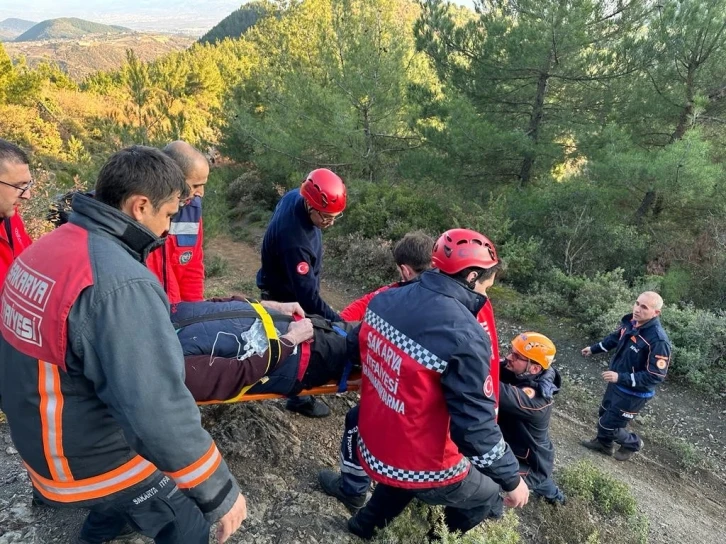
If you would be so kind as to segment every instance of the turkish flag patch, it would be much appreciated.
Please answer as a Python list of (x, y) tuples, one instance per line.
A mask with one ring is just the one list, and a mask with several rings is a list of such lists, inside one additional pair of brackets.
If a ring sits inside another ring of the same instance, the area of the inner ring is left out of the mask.
[(493, 379), (492, 379), (491, 375), (486, 378), (483, 389), (484, 394), (488, 397), (492, 397), (494, 393)]
[(297, 273), (301, 275), (305, 275), (308, 274), (309, 270), (309, 265), (307, 262), (303, 261), (299, 263), (298, 264), (296, 268)]

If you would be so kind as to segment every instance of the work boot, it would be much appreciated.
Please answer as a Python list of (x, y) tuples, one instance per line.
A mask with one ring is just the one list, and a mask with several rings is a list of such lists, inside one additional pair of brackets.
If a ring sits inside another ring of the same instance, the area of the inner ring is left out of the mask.
[(348, 521), (348, 530), (353, 534), (364, 540), (371, 540), (374, 535), (375, 529), (372, 528), (367, 530), (362, 527), (358, 522), (356, 516), (352, 516)]
[(588, 441), (581, 441), (580, 444), (586, 448), (603, 454), (608, 456), (612, 456), (614, 451), (614, 445), (606, 446), (596, 438), (593, 439)]
[(643, 441), (639, 438), (638, 451), (633, 450), (625, 448), (625, 446), (621, 446), (618, 450), (614, 455), (614, 458), (619, 461), (626, 461), (630, 460), (633, 455), (641, 450), (643, 446)]
[(313, 396), (307, 396), (303, 397), (294, 397), (287, 400), (286, 407), (287, 410), (298, 413), (304, 416), (312, 418), (322, 418), (330, 415), (330, 409), (324, 402), (318, 402)]
[(546, 496), (545, 501), (552, 506), (565, 506), (567, 503), (567, 499), (565, 495), (560, 491), (556, 497), (548, 498)]
[(318, 482), (325, 493), (336, 498), (353, 514), (357, 513), (364, 505), (366, 501), (366, 494), (358, 495), (349, 495), (343, 492), (341, 485), (342, 483), (342, 477), (337, 473), (331, 470), (326, 469), (319, 472), (318, 477)]

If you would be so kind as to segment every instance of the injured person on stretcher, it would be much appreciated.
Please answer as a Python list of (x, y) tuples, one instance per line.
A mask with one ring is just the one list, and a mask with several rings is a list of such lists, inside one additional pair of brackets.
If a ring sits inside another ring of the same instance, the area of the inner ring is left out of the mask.
[(349, 373), (346, 336), (356, 323), (333, 323), (316, 315), (307, 319), (284, 313), (288, 306), (265, 302), (265, 307), (255, 301), (234, 297), (198, 302), (180, 302), (171, 306), (171, 317), (184, 353), (186, 377), (185, 382), (198, 404), (205, 404), (242, 401), (245, 394), (266, 394), (295, 395), (304, 390), (340, 380), (345, 371)]

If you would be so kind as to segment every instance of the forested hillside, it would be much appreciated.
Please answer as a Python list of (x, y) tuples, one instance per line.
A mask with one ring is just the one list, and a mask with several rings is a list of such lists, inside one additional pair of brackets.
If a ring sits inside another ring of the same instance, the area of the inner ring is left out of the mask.
[(14, 41), (21, 42), (29, 41), (80, 38), (92, 34), (114, 34), (126, 32), (133, 32), (129, 29), (121, 26), (101, 24), (77, 18), (58, 18), (43, 21), (35, 25), (14, 39)]
[(122, 70), (92, 74), (77, 86), (52, 65), (12, 65), (0, 48), (0, 133), (31, 149), (51, 188), (90, 183), (99, 163), (113, 150), (133, 142), (157, 145), (179, 137), (203, 147), (212, 144), (245, 169), (243, 178), (229, 185), (230, 206), (240, 212), (232, 221), (265, 221), (282, 188), (293, 186), (312, 168), (325, 165), (345, 176), (352, 200), (344, 220), (326, 236), (331, 269), (362, 285), (374, 285), (386, 279), (381, 266), (388, 242), (417, 227), (435, 233), (456, 225), (479, 229), (493, 237), (508, 265), (505, 281), (527, 295), (508, 310), (526, 316), (557, 314), (572, 317), (590, 334), (608, 331), (632, 303), (634, 292), (645, 287), (658, 288), (669, 305), (663, 317), (676, 347), (671, 373), (707, 390), (722, 391), (726, 384), (723, 361), (726, 350), (726, 178), (722, 162), (726, 137), (726, 0), (681, 0), (601, 2), (596, 0), (486, 0), (479, 14), (434, 0), (419, 4), (408, 0), (283, 0), (258, 3), (262, 17), (239, 38), (215, 40), (146, 64), (130, 49)]
[(199, 39), (199, 43), (214, 43), (222, 40), (225, 38), (239, 38), (261, 18), (265, 15), (265, 4), (262, 2), (250, 2), (245, 4), (227, 16)]

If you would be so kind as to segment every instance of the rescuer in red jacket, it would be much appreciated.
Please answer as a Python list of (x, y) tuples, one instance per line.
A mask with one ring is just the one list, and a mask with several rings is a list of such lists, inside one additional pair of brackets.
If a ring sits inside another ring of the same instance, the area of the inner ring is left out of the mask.
[(2, 224), (0, 231), (0, 286), (3, 281), (12, 262), (22, 250), (31, 244), (31, 239), (26, 232), (22, 219), (18, 211), (18, 206), (31, 198), (31, 188), (33, 184), (29, 168), (29, 162), (27, 154), (18, 146), (4, 139), (0, 139), (0, 220)]
[[(327, 469), (320, 471), (318, 478), (320, 485), (325, 492), (341, 501), (353, 514), (364, 505), (370, 484), (370, 479), (361, 466), (355, 446), (358, 438), (358, 407), (356, 406), (346, 413), (344, 433), (341, 442), (341, 448), (339, 461), (340, 473)], [(341, 316), (347, 321), (362, 321), (369, 303), (378, 294), (394, 287), (400, 287), (415, 279), (431, 266), (431, 253), (434, 243), (431, 238), (419, 231), (407, 235), (394, 246), (394, 258), (404, 281), (384, 286), (373, 292), (367, 294), (352, 303), (341, 312)], [(498, 340), (491, 301), (488, 299), (477, 315), (477, 320), (489, 337), (492, 349), (492, 356), (490, 360), (490, 369), (497, 410), (499, 399), (499, 361)]]
[(466, 532), (487, 518), (502, 516), (502, 503), (512, 507), (522, 507), (528, 502), (529, 489), (518, 473), (518, 462), (506, 443), (496, 422), (493, 380), (489, 372), (491, 344), (475, 317), (487, 301), (486, 290), (493, 284), (499, 263), (494, 246), (485, 236), (467, 229), (453, 229), (442, 234), (434, 247), (432, 263), (438, 269), (422, 273), (420, 279), (400, 288), (388, 290), (374, 297), (360, 326), (348, 336), (350, 357), (363, 365), (357, 451), (363, 469), (377, 484), (371, 500), (348, 523), (350, 532), (364, 539), (372, 538), (376, 529), (383, 527), (399, 515), (413, 498), (435, 505), (445, 505), (445, 522), (449, 529)]
[(147, 266), (161, 281), (170, 303), (185, 302), (195, 302), (204, 300), (204, 280), (205, 276), (203, 246), (202, 200), (209, 173), (209, 166), (206, 156), (184, 141), (175, 141), (164, 147), (163, 152), (174, 160), (182, 170), (190, 190), (189, 197), (177, 215), (172, 219), (165, 243), (159, 250), (152, 252), (147, 260)]

